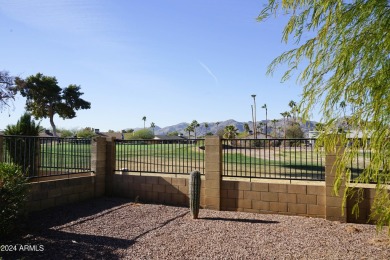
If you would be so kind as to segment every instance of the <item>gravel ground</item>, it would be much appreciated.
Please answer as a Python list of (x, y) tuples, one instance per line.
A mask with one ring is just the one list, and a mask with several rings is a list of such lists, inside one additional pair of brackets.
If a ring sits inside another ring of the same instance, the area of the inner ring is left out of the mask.
[(15, 240), (2, 242), (0, 255), (5, 259), (119, 259), (390, 259), (390, 241), (386, 232), (376, 233), (375, 226), (370, 225), (344, 224), (313, 218), (267, 214), (258, 214), (235, 212), (224, 212), (208, 210), (200, 210), (199, 219), (193, 221), (187, 208), (159, 205), (134, 203), (124, 199), (106, 197), (85, 202), (51, 209), (31, 214), (28, 227)]

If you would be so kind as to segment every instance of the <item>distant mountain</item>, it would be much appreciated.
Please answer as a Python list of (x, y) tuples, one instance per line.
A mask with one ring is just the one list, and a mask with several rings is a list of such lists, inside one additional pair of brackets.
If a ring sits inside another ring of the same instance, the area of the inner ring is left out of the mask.
[[(239, 132), (244, 132), (244, 124), (247, 123), (252, 131), (252, 121), (244, 122), (238, 122), (232, 119), (227, 120), (219, 122), (207, 122), (208, 128), (205, 127), (205, 122), (200, 123), (200, 126), (196, 130), (196, 136), (202, 136), (206, 135), (206, 133), (210, 132), (214, 134), (229, 125), (233, 125), (237, 128)], [(189, 133), (184, 130), (190, 123), (183, 122), (178, 124), (161, 128), (156, 126), (155, 131), (155, 135), (166, 135), (173, 132), (177, 132), (186, 135)], [(303, 132), (304, 132), (306, 136), (308, 132), (314, 130), (315, 126), (318, 123), (313, 121), (308, 121), (305, 123), (300, 123)], [(281, 133), (280, 132), (284, 125), (284, 119), (279, 119), (275, 125), (277, 133)], [(268, 119), (268, 132), (269, 134), (273, 133), (274, 129), (274, 124)], [(256, 123), (263, 122), (265, 125), (265, 120), (261, 120)]]

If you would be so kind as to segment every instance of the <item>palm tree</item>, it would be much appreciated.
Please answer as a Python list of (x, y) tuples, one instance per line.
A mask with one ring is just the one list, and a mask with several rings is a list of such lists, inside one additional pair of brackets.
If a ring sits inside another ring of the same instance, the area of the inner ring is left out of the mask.
[(207, 122), (203, 124), (205, 125), (204, 126), (206, 130), (206, 134), (207, 136), (209, 124)]
[(290, 111), (293, 116), (293, 119), (295, 123), (296, 121), (296, 114), (298, 111), (297, 105), (295, 101), (291, 100), (288, 105), (290, 106), (291, 110), (292, 111)]
[(220, 123), (221, 122), (217, 122), (215, 123), (217, 127), (216, 130), (215, 134), (219, 133), (218, 132), (218, 127)]
[(286, 138), (286, 117), (292, 116), (290, 114), (290, 112), (286, 111), (282, 113), (279, 113), (283, 116), (284, 120), (284, 138)]
[(289, 105), (291, 109), (296, 106), (296, 102), (292, 100), (291, 100), (288, 105)]
[(278, 127), (277, 128), (279, 132), (280, 133), (283, 129), (284, 128), (280, 126)]
[(193, 120), (191, 124), (191, 126), (192, 126), (195, 138), (196, 140), (196, 128), (200, 126), (200, 124), (196, 121), (198, 120)]
[(276, 123), (279, 121), (276, 119), (275, 119), (271, 120), (271, 121), (273, 125), (274, 136), (276, 139)]
[(144, 128), (145, 130), (146, 117), (147, 116), (143, 116), (142, 119), (144, 122)]
[(254, 105), (252, 105), (252, 116), (253, 124), (254, 138), (257, 139), (256, 122), (257, 124), (256, 119), (256, 102), (255, 98), (256, 96), (257, 95), (253, 94), (250, 96), (252, 97), (254, 101)]
[(223, 136), (224, 138), (229, 139), (235, 139), (238, 134), (238, 129), (233, 125), (229, 125), (225, 127), (224, 132), (225, 132)]
[(194, 129), (192, 125), (189, 125), (184, 129), (187, 133), (188, 131), (188, 138), (191, 138), (191, 135), (190, 135), (192, 131), (193, 133)]
[(154, 122), (151, 123), (151, 127), (153, 130), (153, 136), (155, 133), (155, 128), (156, 126)]
[(346, 113), (346, 108), (345, 110), (346, 106), (346, 102), (344, 100), (340, 102), (340, 107), (341, 107), (343, 111), (343, 115), (345, 119)]
[(250, 128), (248, 123), (246, 123), (245, 122), (244, 127), (245, 132), (249, 133), (250, 132)]
[(265, 125), (265, 123), (261, 122), (259, 122), (257, 126), (258, 131), (259, 129), (260, 134), (264, 133), (263, 132), (263, 128)]
[(268, 125), (267, 110), (267, 105), (265, 104), (261, 107), (265, 109), (266, 113), (266, 117), (265, 128), (265, 133), (267, 139), (268, 131)]

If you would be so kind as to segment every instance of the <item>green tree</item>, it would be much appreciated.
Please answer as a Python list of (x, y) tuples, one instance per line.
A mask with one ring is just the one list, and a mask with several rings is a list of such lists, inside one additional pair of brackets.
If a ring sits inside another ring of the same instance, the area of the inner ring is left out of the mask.
[(64, 119), (70, 119), (76, 117), (76, 111), (80, 109), (90, 109), (90, 102), (85, 101), (80, 97), (84, 94), (80, 90), (80, 86), (74, 85), (70, 85), (62, 90), (58, 85), (57, 79), (54, 77), (45, 76), (39, 72), (36, 75), (31, 75), (24, 80), (19, 78), (14, 79), (17, 87), (23, 97), (26, 97), (26, 110), (32, 113), (35, 118), (49, 118), (52, 128), (54, 136), (57, 136), (56, 129), (54, 122), (54, 115), (57, 114)]
[(14, 77), (10, 76), (8, 71), (0, 71), (0, 110), (1, 112), (4, 107), (5, 106), (9, 106), (9, 101), (14, 99), (15, 94), (16, 94), (14, 86)]
[(304, 138), (304, 133), (301, 128), (299, 124), (300, 123), (293, 123), (287, 127), (286, 132), (286, 137), (289, 138)]
[(77, 132), (76, 134), (78, 138), (91, 138), (95, 136), (96, 134), (93, 128), (89, 127), (87, 127), (78, 131)]
[[(282, 38), (286, 42), (292, 37), (297, 47), (282, 54), (273, 61), (268, 70), (269, 74), (275, 71), (277, 64), (286, 63), (289, 67), (281, 80), (286, 80), (299, 68), (298, 75), (300, 82), (303, 86), (302, 100), (300, 104), (303, 119), (308, 119), (311, 112), (318, 104), (321, 108), (324, 131), (317, 143), (324, 145), (327, 150), (334, 149), (334, 144), (339, 141), (344, 147), (348, 141), (343, 135), (336, 135), (339, 113), (338, 104), (343, 101), (350, 107), (349, 126), (353, 129), (360, 132), (362, 136), (361, 142), (365, 145), (370, 145), (371, 151), (371, 160), (357, 181), (362, 182), (377, 181), (377, 186), (371, 216), (376, 219), (379, 227), (386, 225), (390, 228), (390, 196), (385, 184), (388, 184), (390, 177), (390, 101), (390, 79), (389, 75), (390, 67), (390, 4), (387, 0), (356, 1), (281, 1), (269, 0), (268, 4), (262, 11), (259, 16), (260, 21), (272, 15), (277, 15), (281, 12), (289, 13), (289, 20), (284, 29)], [(353, 145), (344, 151), (344, 155), (337, 159), (338, 166), (333, 191), (338, 192), (342, 179), (350, 180), (351, 174), (350, 170), (346, 169), (352, 158), (358, 154), (360, 145)], [(355, 191), (353, 183), (347, 181), (344, 196), (344, 204), (348, 195)], [(357, 194), (362, 196), (362, 189)]]
[(278, 120), (276, 119), (275, 119), (271, 120), (271, 121), (273, 125), (273, 130), (275, 139), (277, 136), (277, 134), (276, 129), (277, 131), (276, 125), (278, 122)]
[(219, 130), (219, 126), (220, 122), (216, 122), (215, 125), (216, 123), (216, 133), (215, 134), (220, 136), (221, 135), (217, 134)]
[(268, 137), (268, 109), (266, 104), (265, 103), (262, 107), (264, 110), (265, 108), (266, 114), (265, 129), (265, 134), (267, 139)]
[(63, 129), (57, 129), (57, 132), (61, 133), (61, 137), (64, 138), (70, 138), (76, 135), (77, 131), (73, 130)]
[(140, 130), (136, 131), (132, 134), (134, 135), (129, 138), (132, 139), (141, 139), (146, 140), (155, 138), (153, 132), (149, 129), (142, 129)]
[(209, 124), (207, 122), (205, 123), (204, 124), (206, 134), (207, 136)]
[(290, 109), (291, 107), (290, 114), (291, 115), (292, 115), (294, 123), (295, 121), (296, 123), (297, 115), (297, 114), (299, 110), (295, 101), (291, 100), (288, 105), (289, 105)]
[(154, 122), (151, 123), (151, 127), (153, 130), (153, 136), (155, 133), (155, 128), (156, 126)]
[(16, 125), (8, 125), (4, 132), (5, 135), (24, 136), (20, 138), (5, 139), (6, 148), (11, 158), (14, 163), (20, 166), (27, 176), (34, 176), (37, 172), (38, 162), (39, 140), (35, 138), (28, 138), (25, 136), (38, 136), (41, 131), (40, 125), (35, 123), (30, 114), (26, 113), (17, 121)]
[(264, 122), (259, 122), (257, 126), (258, 133), (262, 134), (263, 132), (263, 131), (265, 124)]
[(238, 134), (238, 129), (233, 125), (229, 125), (225, 127), (224, 132), (223, 138), (230, 139), (235, 139)]
[(193, 124), (192, 126), (191, 124), (187, 126), (184, 130), (184, 131), (188, 132), (188, 138), (191, 138), (191, 132), (195, 131), (194, 130)]
[(147, 120), (146, 116), (143, 116), (142, 119), (144, 122), (144, 130), (145, 128), (146, 118)]
[(166, 135), (171, 136), (178, 136), (179, 134), (179, 132), (177, 131), (172, 131), (174, 132), (170, 132)]
[(290, 115), (291, 114), (287, 111), (284, 112), (279, 114), (283, 115), (282, 116), (284, 120), (284, 126), (283, 124), (284, 134), (284, 138), (286, 138), (286, 117), (287, 119)]
[(196, 128), (200, 126), (200, 124), (196, 121), (198, 120), (193, 120), (191, 123), (192, 128), (194, 133), (194, 136), (195, 140), (197, 135), (196, 134)]
[(244, 125), (244, 129), (246, 133), (249, 133), (250, 132), (250, 128), (248, 123), (245, 123)]

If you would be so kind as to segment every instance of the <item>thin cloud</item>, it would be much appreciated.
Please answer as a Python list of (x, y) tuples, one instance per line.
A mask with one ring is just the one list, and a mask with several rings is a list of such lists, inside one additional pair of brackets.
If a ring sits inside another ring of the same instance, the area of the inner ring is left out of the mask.
[(216, 85), (220, 85), (219, 84), (218, 78), (215, 75), (210, 69), (209, 67), (200, 61), (198, 61), (199, 63), (206, 71), (215, 81)]
[(35, 0), (18, 0), (10, 1), (0, 0), (0, 12), (31, 27), (42, 29), (71, 32), (81, 32), (83, 33), (95, 30), (104, 26), (102, 15), (99, 9), (99, 4), (88, 0)]

